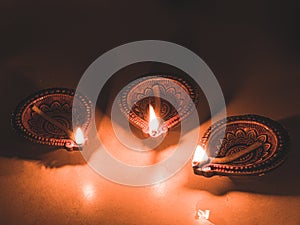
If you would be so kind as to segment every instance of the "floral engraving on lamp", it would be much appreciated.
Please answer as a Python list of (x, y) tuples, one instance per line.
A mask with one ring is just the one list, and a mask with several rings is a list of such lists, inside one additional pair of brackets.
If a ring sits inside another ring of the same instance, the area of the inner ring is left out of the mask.
[[(82, 133), (81, 136), (84, 136), (84, 131), (87, 129), (92, 116), (91, 113), (91, 103), (87, 97), (82, 95), (75, 95), (74, 90), (63, 88), (52, 88), (50, 89), (42, 90), (28, 97), (19, 104), (12, 116), (12, 126), (27, 139), (36, 143), (66, 147), (69, 150), (82, 144), (76, 142), (76, 134), (79, 128)], [(76, 127), (72, 128), (72, 112), (75, 119)], [(73, 101), (79, 102), (74, 110), (72, 107)], [(69, 148), (65, 146), (72, 146)], [(83, 140), (79, 140), (80, 143)]]
[(259, 135), (257, 130), (253, 129), (247, 129), (238, 129), (232, 132), (226, 132), (225, 138), (220, 140), (220, 146), (216, 145), (217, 149), (216, 155), (217, 153), (219, 157), (224, 157), (227, 155), (231, 155), (242, 150), (256, 142), (261, 142), (263, 145), (254, 150), (248, 154), (246, 154), (231, 162), (233, 164), (244, 164), (258, 162), (259, 160), (263, 160), (267, 158), (270, 153), (269, 149), (270, 150), (272, 146), (268, 141), (268, 137), (267, 134), (261, 134)]
[(156, 116), (161, 119), (161, 126), (164, 131), (176, 126), (191, 114), (195, 105), (197, 106), (199, 102), (199, 87), (192, 81), (187, 81), (181, 78), (175, 76), (161, 75), (157, 75), (153, 76), (146, 76), (135, 80), (122, 89), (118, 97), (120, 109), (121, 111), (131, 124), (138, 128), (146, 133), (149, 133), (149, 104), (155, 109)]
[[(210, 127), (201, 139), (201, 144), (197, 147), (192, 164), (195, 174), (202, 175), (209, 177), (215, 175), (228, 175), (232, 176), (241, 175), (262, 175), (265, 173), (274, 169), (284, 162), (286, 157), (289, 144), (289, 138), (286, 130), (277, 122), (265, 117), (256, 115), (245, 115), (241, 116), (232, 116), (218, 122)], [(225, 126), (226, 128), (225, 137), (222, 137), (219, 130)]]

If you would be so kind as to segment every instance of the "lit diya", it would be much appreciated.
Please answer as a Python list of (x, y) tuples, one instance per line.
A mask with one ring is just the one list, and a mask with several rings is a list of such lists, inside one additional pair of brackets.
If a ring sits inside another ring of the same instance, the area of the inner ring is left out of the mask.
[(118, 97), (119, 101), (120, 110), (132, 125), (140, 129), (145, 134), (147, 134), (152, 137), (157, 137), (168, 132), (169, 129), (178, 125), (183, 120), (189, 116), (198, 105), (200, 89), (193, 80), (186, 80), (177, 76), (165, 75), (153, 75), (147, 76), (135, 80), (122, 89)]
[[(192, 163), (195, 174), (209, 177), (215, 175), (227, 175), (231, 176), (240, 175), (261, 175), (277, 167), (284, 162), (287, 154), (289, 139), (287, 132), (279, 123), (268, 118), (256, 115), (245, 115), (241, 116), (233, 116), (218, 122), (210, 127), (204, 135), (201, 141), (201, 144), (197, 146)], [(225, 128), (225, 137), (223, 132)]]
[[(13, 127), (27, 139), (36, 143), (65, 147), (68, 150), (80, 150), (86, 140), (84, 133), (88, 126), (91, 119), (91, 103), (86, 96), (75, 94), (74, 90), (63, 88), (52, 88), (50, 89), (43, 90), (28, 97), (19, 104), (12, 116), (12, 123)], [(73, 101), (76, 101), (76, 109), (72, 110)], [(73, 132), (72, 119), (73, 118), (75, 126)]]

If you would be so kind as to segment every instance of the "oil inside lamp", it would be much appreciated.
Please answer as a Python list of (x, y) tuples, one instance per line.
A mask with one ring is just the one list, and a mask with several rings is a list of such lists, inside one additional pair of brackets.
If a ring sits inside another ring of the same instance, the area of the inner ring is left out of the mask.
[(163, 134), (167, 132), (168, 129), (164, 124), (162, 119), (156, 116), (154, 109), (150, 103), (149, 108), (149, 116), (148, 127), (145, 131), (144, 129), (144, 133), (148, 134), (152, 137), (158, 137)]

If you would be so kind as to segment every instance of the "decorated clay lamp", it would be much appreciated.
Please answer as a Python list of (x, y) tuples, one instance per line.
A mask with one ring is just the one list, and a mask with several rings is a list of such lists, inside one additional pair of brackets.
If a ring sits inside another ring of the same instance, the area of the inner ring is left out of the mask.
[(194, 105), (198, 106), (199, 94), (199, 89), (197, 85), (195, 85), (193, 81), (188, 81), (175, 76), (159, 75), (152, 75), (136, 79), (124, 88), (121, 91), (118, 97), (119, 101), (120, 110), (132, 125), (136, 127), (143, 132), (143, 133), (152, 137), (158, 137), (167, 134), (168, 130), (179, 125), (181, 121), (188, 117), (192, 113), (195, 108)]
[[(53, 88), (49, 89), (43, 90), (30, 96), (20, 103), (13, 114), (12, 120), (12, 124), (15, 129), (27, 139), (36, 143), (65, 147), (68, 150), (80, 150), (86, 141), (84, 133), (88, 126), (91, 118), (91, 103), (86, 96), (75, 95), (74, 90), (63, 88)], [(73, 101), (76, 101), (77, 108), (72, 111)], [(73, 129), (72, 117), (75, 121), (76, 127)]]
[[(286, 158), (289, 140), (287, 132), (279, 123), (268, 118), (256, 115), (246, 115), (242, 116), (233, 116), (218, 122), (210, 127), (204, 135), (201, 141), (201, 144), (197, 146), (192, 163), (195, 174), (210, 177), (214, 175), (241, 176), (239, 175), (263, 175), (282, 164)], [(223, 131), (225, 130), (225, 137)]]

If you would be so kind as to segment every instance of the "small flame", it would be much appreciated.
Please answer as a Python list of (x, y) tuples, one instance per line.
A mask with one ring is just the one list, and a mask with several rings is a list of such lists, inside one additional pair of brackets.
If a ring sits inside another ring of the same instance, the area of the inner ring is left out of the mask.
[(150, 104), (149, 107), (149, 133), (154, 135), (157, 134), (160, 126), (160, 123), (158, 119), (152, 106)]
[(192, 162), (192, 166), (195, 166), (203, 162), (206, 162), (208, 159), (208, 157), (204, 149), (199, 145), (197, 145), (194, 155)]
[(75, 134), (75, 142), (79, 145), (83, 145), (85, 142), (85, 140), (83, 132), (81, 129), (82, 128), (77, 128)]

